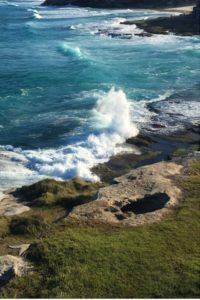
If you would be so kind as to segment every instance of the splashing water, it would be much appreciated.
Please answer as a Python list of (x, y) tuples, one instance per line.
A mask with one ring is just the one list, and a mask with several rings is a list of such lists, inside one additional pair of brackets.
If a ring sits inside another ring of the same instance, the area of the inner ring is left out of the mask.
[(64, 42), (64, 43), (61, 44), (59, 48), (60, 52), (63, 54), (72, 58), (82, 58), (82, 56), (83, 56), (81, 51), (79, 47), (77, 47), (71, 46)]
[(91, 168), (100, 163), (108, 161), (110, 157), (122, 151), (130, 151), (130, 148), (126, 148), (122, 145), (127, 138), (137, 135), (139, 131), (135, 125), (131, 122), (131, 108), (125, 94), (122, 90), (116, 91), (113, 87), (108, 93), (100, 97), (95, 108), (93, 110), (93, 115), (91, 119), (92, 124), (96, 127), (97, 134), (90, 134), (85, 141), (63, 147), (56, 150), (55, 149), (32, 151), (24, 151), (20, 148), (6, 147), (5, 150), (9, 151), (9, 159), (16, 161), (15, 157), (18, 156), (18, 161), (20, 160), (19, 155), (22, 155), (21, 162), (24, 166), (26, 172), (30, 173), (30, 167), (34, 174), (34, 181), (35, 179), (35, 172), (38, 172), (38, 179), (40, 176), (49, 177), (55, 177), (58, 179), (67, 179), (76, 176), (93, 181), (100, 180), (96, 175), (92, 173)]

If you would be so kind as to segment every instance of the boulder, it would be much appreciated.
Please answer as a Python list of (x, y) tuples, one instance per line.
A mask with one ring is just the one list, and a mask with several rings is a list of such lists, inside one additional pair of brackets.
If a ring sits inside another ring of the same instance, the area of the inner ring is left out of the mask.
[(10, 255), (5, 255), (0, 257), (0, 286), (2, 286), (8, 282), (12, 277), (17, 276), (21, 277), (26, 275), (31, 271), (32, 267), (29, 263), (24, 260), (23, 258)]

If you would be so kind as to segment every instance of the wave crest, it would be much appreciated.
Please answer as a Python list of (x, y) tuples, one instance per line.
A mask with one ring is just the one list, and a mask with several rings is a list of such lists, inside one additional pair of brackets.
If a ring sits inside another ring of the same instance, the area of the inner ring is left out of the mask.
[(66, 43), (62, 43), (59, 47), (59, 51), (63, 54), (69, 56), (73, 58), (79, 58), (79, 59), (83, 57), (83, 55), (80, 48), (78, 47), (71, 46)]
[(94, 133), (89, 135), (85, 140), (75, 144), (55, 149), (32, 151), (24, 151), (18, 148), (9, 147), (5, 150), (12, 152), (12, 160), (17, 155), (23, 156), (23, 160), (20, 161), (28, 169), (38, 173), (38, 179), (42, 176), (47, 177), (53, 177), (59, 179), (68, 179), (77, 176), (88, 180), (95, 181), (100, 180), (96, 175), (92, 173), (91, 168), (100, 163), (108, 161), (110, 157), (119, 153), (122, 151), (130, 151), (130, 148), (125, 148), (123, 144), (127, 138), (138, 135), (138, 130), (131, 120), (131, 108), (125, 94), (122, 90), (116, 91), (113, 87), (108, 93), (100, 97), (93, 111), (93, 116), (91, 120), (94, 127)]
[(34, 17), (36, 19), (42, 19), (43, 17), (39, 14), (38, 10), (34, 9), (29, 9), (26, 11), (32, 12), (33, 15), (31, 16)]

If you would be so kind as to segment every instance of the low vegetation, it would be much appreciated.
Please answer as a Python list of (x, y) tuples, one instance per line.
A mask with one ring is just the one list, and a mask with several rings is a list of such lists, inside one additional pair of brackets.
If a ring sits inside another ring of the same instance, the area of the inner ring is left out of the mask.
[(33, 216), (27, 217), (15, 217), (11, 220), (9, 228), (10, 229), (10, 233), (14, 235), (31, 235), (36, 236), (40, 233), (45, 232), (48, 228), (50, 226), (46, 220), (41, 217), (37, 215)]
[[(176, 213), (159, 223), (131, 228), (103, 226), (97, 225), (93, 227), (69, 224), (68, 222), (51, 223), (51, 228), (47, 228), (43, 237), (32, 239), (32, 245), (27, 254), (27, 258), (32, 261), (35, 267), (34, 273), (23, 278), (13, 278), (0, 292), (1, 297), (66, 297), (97, 297), (115, 297), (119, 298), (132, 297), (176, 297), (191, 298), (200, 296), (199, 283), (199, 273), (200, 269), (199, 250), (200, 242), (199, 233), (200, 229), (199, 220), (200, 215), (199, 204), (200, 176), (200, 160), (191, 167), (188, 178), (183, 179), (180, 183), (185, 190), (185, 199)], [(12, 239), (12, 229), (8, 236)], [(16, 221), (11, 220), (11, 224)]]
[(25, 186), (17, 190), (17, 195), (29, 201), (29, 204), (33, 206), (50, 206), (61, 205), (67, 208), (71, 208), (74, 206), (82, 204), (92, 200), (95, 196), (99, 187), (99, 183), (92, 183), (76, 178), (68, 181), (61, 182), (63, 181), (57, 181), (53, 179), (47, 179), (38, 182), (30, 186)]

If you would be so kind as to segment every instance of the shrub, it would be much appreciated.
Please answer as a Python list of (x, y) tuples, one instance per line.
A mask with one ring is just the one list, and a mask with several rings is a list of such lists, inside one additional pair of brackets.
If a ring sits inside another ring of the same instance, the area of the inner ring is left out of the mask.
[(9, 228), (10, 229), (10, 233), (16, 235), (25, 235), (27, 234), (36, 235), (42, 232), (47, 230), (49, 226), (48, 223), (39, 216), (32, 216), (30, 217), (16, 217), (11, 220)]

